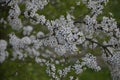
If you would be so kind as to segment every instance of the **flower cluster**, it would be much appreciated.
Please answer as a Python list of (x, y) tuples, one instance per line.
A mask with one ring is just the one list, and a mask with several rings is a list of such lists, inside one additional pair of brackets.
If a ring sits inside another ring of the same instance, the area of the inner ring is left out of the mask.
[(104, 6), (103, 4), (107, 5), (105, 4), (109, 1), (107, 0), (96, 0), (98, 1), (94, 0), (82, 0), (84, 4), (87, 4), (87, 7), (92, 10), (91, 12), (92, 16), (93, 14), (95, 18), (96, 17), (100, 14), (102, 13), (102, 8), (103, 10)]
[(25, 17), (29, 18), (30, 17), (38, 16), (38, 14), (36, 13), (38, 9), (43, 9), (45, 5), (49, 4), (48, 3), (48, 0), (33, 0), (29, 1), (26, 1), (26, 9), (24, 13)]
[[(20, 30), (23, 26), (21, 21), (22, 20), (18, 18), (21, 13), (20, 9), (16, 1), (14, 4), (11, 4), (11, 9), (9, 11), (8, 21), (13, 30)], [(12, 0), (12, 1), (13, 1), (14, 0)]]
[[(101, 70), (101, 67), (97, 65), (96, 57), (91, 54), (88, 54), (84, 53), (90, 50), (88, 49), (93, 49), (98, 48), (102, 50), (103, 50), (106, 55), (104, 56), (105, 58), (111, 65), (120, 66), (120, 52), (119, 54), (120, 48), (120, 30), (115, 19), (107, 17), (103, 17), (102, 21), (97, 22), (97, 16), (102, 13), (102, 11), (108, 0), (82, 0), (84, 4), (86, 4), (89, 9), (91, 10), (91, 14), (87, 15), (86, 14), (84, 19), (80, 21), (80, 25), (76, 26), (74, 20), (76, 18), (69, 13), (68, 12), (66, 16), (61, 15), (58, 19), (52, 20), (48, 20), (44, 14), (40, 15), (38, 10), (41, 10), (47, 5), (50, 0), (11, 0), (8, 4), (10, 7), (7, 19), (7, 20), (8, 21), (3, 20), (6, 18), (1, 18), (0, 21), (1, 25), (3, 22), (7, 27), (7, 22), (11, 27), (13, 31), (13, 33), (17, 33), (17, 32), (13, 30), (17, 30), (19, 34), (9, 34), (9, 39), (8, 43), (4, 40), (0, 40), (0, 63), (2, 63), (6, 58), (8, 56), (7, 47), (10, 47), (12, 56), (13, 56), (13, 60), (17, 59), (24, 60), (24, 58), (29, 57), (35, 60), (35, 62), (41, 65), (45, 65), (47, 67), (46, 72), (51, 78), (56, 80), (60, 80), (67, 76), (69, 72), (73, 71), (78, 75), (84, 71), (86, 67), (90, 68), (97, 71)], [(80, 52), (81, 49), (81, 53), (86, 54), (85, 56), (81, 58), (81, 63), (78, 58), (75, 57), (75, 61), (77, 59), (76, 63), (71, 65), (67, 65), (67, 66), (64, 64), (69, 64), (66, 59), (68, 59), (68, 57)], [(71, 75), (72, 76), (69, 76), (70, 80), (77, 80), (79, 79), (75, 77)], [(49, 32), (42, 31), (40, 27), (41, 27), (41, 25)], [(24, 6), (24, 10), (20, 9), (19, 5), (21, 5), (21, 4), (26, 6)], [(65, 68), (59, 69), (57, 69), (57, 64)], [(25, 18), (25, 19), (22, 24), (22, 22), (20, 18), (21, 16)], [(76, 5), (80, 5), (80, 1), (76, 1)], [(71, 10), (73, 10), (76, 8), (72, 5)], [(63, 58), (59, 60), (55, 60), (60, 57), (61, 58), (62, 57)], [(6, 4), (9, 0), (5, 0)], [(37, 31), (35, 27), (37, 27)], [(102, 41), (104, 41), (103, 43), (102, 45)], [(40, 26), (38, 25), (41, 24)]]
[(18, 56), (20, 60), (21, 58), (22, 60), (23, 56), (25, 56), (23, 53), (23, 48), (25, 50), (28, 46), (29, 45), (31, 44), (31, 41), (29, 37), (23, 37), (22, 39), (18, 38), (15, 34), (10, 34), (10, 37), (9, 42), (12, 47), (13, 51), (13, 57), (15, 60)]
[(108, 42), (107, 43), (108, 45), (112, 45), (115, 49), (119, 49), (120, 45), (120, 38), (119, 33), (120, 35), (120, 29), (118, 29), (117, 22), (116, 23), (115, 19), (107, 17), (103, 17), (103, 19), (101, 23), (101, 26), (104, 32), (107, 33), (110, 38)]
[(114, 65), (115, 68), (116, 65), (120, 67), (120, 52), (118, 51), (119, 52), (114, 52), (114, 55), (111, 57), (109, 57), (107, 58), (109, 63), (112, 65)]
[(86, 15), (84, 19), (85, 23), (86, 24), (82, 24), (84, 25), (80, 28), (83, 32), (84, 34), (87, 38), (93, 38), (94, 33), (96, 28), (97, 28), (98, 24), (96, 20), (96, 17), (91, 17), (88, 15)]
[(72, 24), (74, 23), (72, 19), (74, 17), (69, 14), (67, 14), (66, 18), (63, 16), (60, 17), (60, 18), (53, 21), (52, 19), (51, 23), (49, 20), (47, 20), (46, 25), (47, 26), (49, 30), (51, 35), (52, 35), (52, 39), (50, 35), (49, 38), (45, 39), (49, 42), (48, 46), (50, 43), (51, 47), (55, 47), (56, 54), (57, 53), (61, 53), (63, 54), (67, 52), (67, 51), (72, 52), (77, 51), (77, 49), (76, 45), (78, 44), (82, 44), (85, 40), (85, 38), (82, 32), (83, 31), (78, 31), (78, 28), (74, 26), (76, 25)]
[(96, 61), (96, 57), (91, 54), (86, 54), (85, 57), (82, 58), (84, 64), (89, 68), (93, 69), (97, 71), (101, 70), (100, 65), (99, 67)]
[(79, 62), (79, 64), (75, 64), (74, 67), (76, 75), (77, 74), (79, 74), (83, 72), (83, 68), (82, 70), (83, 64), (82, 66)]
[(103, 21), (102, 19), (101, 25), (104, 31), (105, 29), (106, 32), (110, 32), (116, 29), (117, 29), (117, 21), (116, 23), (115, 19), (106, 17), (103, 17)]
[(7, 47), (7, 42), (4, 40), (0, 40), (0, 63), (2, 63), (6, 58), (7, 56), (8, 58), (8, 53), (9, 52), (5, 51)]
[(47, 5), (49, 0), (32, 0), (31, 2), (35, 5), (40, 9), (43, 9), (45, 5)]
[(10, 34), (10, 40), (9, 41), (13, 48), (16, 49), (25, 48), (26, 46), (31, 44), (31, 42), (30, 38), (26, 36), (26, 37), (21, 38), (23, 39), (19, 39), (16, 35), (12, 34)]
[(31, 26), (27, 26), (23, 28), (23, 35), (30, 35), (31, 31), (32, 33), (33, 27)]
[(46, 65), (47, 67), (46, 72), (48, 75), (52, 77), (52, 79), (59, 80), (61, 79), (57, 76), (56, 72), (56, 68), (55, 64), (51, 63), (48, 61), (47, 60)]

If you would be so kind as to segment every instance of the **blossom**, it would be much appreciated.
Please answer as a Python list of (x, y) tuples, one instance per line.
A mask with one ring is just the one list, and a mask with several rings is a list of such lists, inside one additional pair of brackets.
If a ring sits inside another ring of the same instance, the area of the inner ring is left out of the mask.
[(91, 54), (86, 54), (85, 57), (82, 58), (82, 59), (86, 65), (88, 67), (96, 70), (97, 71), (101, 70), (100, 66), (98, 66), (96, 61), (96, 57)]
[(49, 4), (48, 3), (48, 0), (32, 0), (32, 3), (38, 7), (39, 9), (43, 9), (45, 5)]
[(71, 67), (72, 66), (69, 66), (64, 68), (62, 73), (64, 74), (61, 74), (65, 77), (68, 73), (69, 71), (70, 73)]
[(41, 25), (45, 24), (46, 20), (45, 16), (44, 15), (40, 15), (36, 14), (35, 15), (37, 22), (43, 24)]
[(83, 72), (82, 65), (80, 64), (76, 64), (73, 66), (75, 70), (76, 75), (77, 74), (79, 74)]
[(9, 11), (9, 16), (16, 17), (18, 17), (21, 13), (19, 6), (16, 4), (14, 5), (13, 5), (11, 9)]
[(0, 52), (5, 51), (7, 47), (7, 42), (4, 40), (0, 40)]
[(31, 42), (30, 38), (26, 36), (25, 38), (24, 36), (21, 40), (21, 42), (25, 44), (26, 45), (32, 44), (31, 43)]
[(50, 46), (52, 47), (56, 47), (58, 44), (57, 40), (54, 36), (50, 36), (48, 41), (49, 41)]
[(12, 44), (13, 49), (18, 49), (20, 45), (20, 39), (14, 34), (10, 34), (10, 37), (9, 42), (11, 46)]
[(6, 51), (0, 51), (0, 63), (3, 63), (5, 60), (7, 56), (8, 58), (8, 52)]
[(59, 45), (54, 49), (57, 54), (60, 55), (64, 55), (66, 52), (66, 50), (64, 46), (60, 45)]
[(62, 70), (58, 70), (58, 73), (61, 78), (63, 74)]
[[(23, 26), (21, 21), (22, 20), (17, 17), (21, 14), (21, 13), (20, 9), (18, 5), (19, 4), (14, 4), (9, 11), (8, 21), (10, 25), (12, 28), (12, 29), (16, 30), (20, 30)], [(13, 1), (14, 0), (12, 0), (12, 1)]]
[(120, 65), (120, 52), (118, 51), (119, 52), (114, 52), (114, 55), (110, 57), (107, 58), (109, 63), (113, 65), (114, 66), (118, 65), (119, 67)]
[(26, 3), (26, 12), (25, 10), (24, 15), (26, 18), (33, 17), (38, 9), (37, 6), (32, 3), (28, 1)]
[(102, 9), (104, 8), (103, 4), (107, 5), (105, 4), (109, 1), (107, 0), (96, 0), (98, 1), (92, 0), (82, 0), (84, 4), (86, 4), (89, 9), (91, 9), (91, 14), (95, 14), (93, 16), (95, 17), (102, 13)]
[(79, 32), (75, 35), (77, 35), (76, 38), (78, 38), (76, 42), (77, 44), (81, 44), (85, 41), (85, 37), (83, 33), (81, 32)]
[(31, 31), (32, 33), (33, 27), (31, 26), (25, 26), (27, 27), (23, 27), (23, 34), (26, 35), (30, 35)]
[(13, 57), (12, 60), (18, 59), (22, 60), (24, 58), (24, 54), (22, 53), (23, 52), (17, 49), (15, 50), (13, 50), (13, 55), (12, 53)]
[(5, 51), (7, 47), (7, 42), (4, 40), (0, 40), (0, 62), (1, 64), (4, 60), (5, 62), (6, 57), (8, 57), (8, 53), (9, 52)]
[(21, 21), (22, 20), (16, 17), (17, 18), (15, 18), (8, 16), (8, 21), (13, 30), (20, 30), (23, 26)]
[(38, 57), (35, 57), (35, 61), (38, 63), (45, 63), (47, 61), (44, 59), (42, 59)]
[(39, 31), (36, 36), (38, 37), (36, 38), (40, 38), (44, 37), (44, 33), (40, 31)]
[(117, 29), (117, 24), (115, 20), (116, 19), (105, 17), (103, 17), (103, 19), (101, 23), (102, 28), (106, 31), (108, 31), (106, 32), (112, 31), (116, 29)]
[(72, 76), (70, 76), (70, 80), (74, 80), (74, 77)]
[(79, 6), (80, 5), (80, 1), (77, 1), (76, 4), (77, 5)]
[[(51, 78), (51, 80), (53, 79), (58, 80), (64, 79), (64, 77), (68, 75), (68, 73), (74, 70), (75, 74), (79, 74), (83, 72), (86, 68), (90, 68), (96, 71), (102, 70), (101, 69), (97, 62), (97, 57), (91, 54), (87, 54), (86, 52), (89, 52), (89, 49), (95, 50), (92, 52), (95, 52), (96, 47), (105, 52), (104, 57), (104, 59), (108, 62), (114, 67), (119, 67), (120, 65), (120, 57), (119, 53), (120, 47), (120, 30), (115, 19), (110, 17), (105, 17), (104, 15), (102, 21), (97, 21), (97, 16), (102, 13), (103, 8), (105, 7), (108, 0), (82, 0), (84, 5), (85, 3), (87, 7), (91, 12), (87, 15), (83, 15), (86, 17), (82, 20), (78, 21), (78, 23), (76, 26), (75, 22), (75, 17), (69, 13), (65, 15), (60, 15), (60, 17), (56, 19), (52, 19), (52, 20), (45, 18), (47, 17), (43, 14), (39, 13), (39, 9), (41, 11), (48, 4), (49, 0), (11, 0), (8, 4), (9, 7), (6, 9), (9, 9), (7, 20), (4, 20), (7, 18), (2, 18), (0, 19), (0, 23), (3, 24), (3, 28), (7, 29), (8, 24), (10, 27), (11, 25), (10, 32), (13, 32), (7, 35), (9, 35), (9, 42), (5, 36), (5, 40), (0, 39), (0, 63), (4, 62), (8, 56), (8, 52), (9, 50), (12, 56), (12, 60), (14, 60), (18, 59), (23, 60), (28, 57), (35, 60), (35, 62), (41, 65), (46, 65), (46, 72)], [(70, 60), (68, 58), (74, 57), (74, 55), (79, 54), (77, 50), (81, 50), (80, 56), (84, 54), (86, 55), (84, 57), (80, 58), (81, 62), (80, 60), (79, 62), (79, 58), (75, 57), (78, 61), (76, 61), (73, 65), (69, 64)], [(69, 76), (70, 80), (76, 80), (80, 79), (73, 76)], [(41, 24), (43, 28), (48, 30), (47, 33), (43, 30), (41, 30)], [(57, 69), (57, 65), (64, 67), (63, 69)], [(77, 7), (74, 6), (70, 6), (71, 10), (73, 10)], [(80, 1), (75, 1), (76, 5), (80, 5)], [(23, 7), (20, 11), (21, 5), (25, 7), (23, 11)], [(8, 0), (5, 0), (5, 4), (7, 4)], [(9, 31), (8, 29), (8, 32), (4, 34), (6, 36)], [(0, 6), (4, 7), (4, 4)], [(2, 1), (4, 0), (0, 1), (0, 2), (4, 2)], [(23, 19), (24, 17), (25, 19), (24, 21)], [(23, 34), (20, 33), (22, 32)], [(68, 66), (65, 65), (67, 64)], [(22, 15), (22, 19), (21, 18)]]

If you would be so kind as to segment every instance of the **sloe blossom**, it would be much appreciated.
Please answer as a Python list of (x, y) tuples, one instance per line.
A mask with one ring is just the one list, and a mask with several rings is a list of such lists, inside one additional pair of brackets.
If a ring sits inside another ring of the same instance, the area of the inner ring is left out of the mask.
[(82, 59), (85, 63), (87, 67), (94, 69), (97, 71), (101, 70), (100, 66), (98, 66), (96, 61), (96, 57), (91, 54), (86, 54), (85, 57), (82, 58)]
[(8, 58), (8, 52), (6, 50), (7, 46), (7, 42), (4, 40), (0, 40), (0, 63), (2, 63), (6, 58), (7, 56)]
[[(56, 19), (52, 19), (52, 20), (45, 18), (47, 17), (43, 14), (39, 15), (39, 10), (42, 10), (47, 5), (50, 0), (12, 0), (7, 4), (8, 0), (5, 0), (5, 3), (2, 5), (0, 4), (3, 8), (6, 3), (10, 8), (8, 12), (7, 20), (6, 21), (4, 17), (0, 19), (0, 23), (2, 24), (4, 23), (6, 27), (4, 27), (7, 31), (7, 21), (10, 28), (10, 29), (13, 30), (8, 33), (9, 39), (7, 37), (5, 40), (1, 39), (0, 42), (0, 63), (3, 63), (8, 56), (8, 49), (10, 49), (12, 57), (12, 60), (17, 60), (15, 59), (23, 60), (28, 57), (29, 57), (35, 60), (35, 62), (41, 65), (45, 65), (46, 67), (46, 73), (52, 78), (50, 79), (60, 80), (67, 76), (69, 72), (71, 72), (72, 69), (77, 75), (84, 71), (86, 67), (90, 68), (96, 71), (100, 71), (101, 67), (97, 65), (97, 59), (98, 58), (93, 55), (89, 53), (89, 48), (90, 49), (94, 50), (96, 48), (100, 48), (101, 52), (103, 52), (104, 60), (114, 67), (119, 71), (120, 61), (120, 30), (116, 20), (114, 18), (103, 16), (103, 18), (101, 21), (97, 21), (98, 15), (103, 13), (102, 12), (102, 11), (106, 5), (106, 3), (110, 0), (82, 0), (83, 4), (86, 4), (87, 8), (91, 11), (90, 14), (85, 15), (83, 19), (83, 20), (78, 21), (78, 25), (76, 25), (75, 18), (72, 14), (68, 13), (68, 11), (66, 15), (60, 15), (60, 17)], [(66, 59), (70, 58), (76, 54), (79, 56), (83, 55), (85, 56), (81, 58), (80, 57), (81, 61), (77, 58), (78, 61), (72, 65), (68, 63), (70, 61)], [(47, 28), (48, 32), (42, 31), (40, 26), (38, 25), (42, 25), (46, 30)], [(78, 80), (79, 78), (74, 79), (76, 78), (73, 76), (69, 76), (70, 80)], [(65, 68), (61, 69), (57, 69), (56, 65), (60, 65)], [(24, 10), (21, 10), (20, 7), (21, 4), (25, 6)], [(71, 7), (73, 13), (76, 7), (72, 6)], [(75, 5), (80, 5), (81, 2), (77, 1)], [(35, 27), (37, 23), (37, 27), (41, 30), (35, 30)], [(63, 57), (59, 60), (54, 60), (60, 57)], [(25, 20), (21, 19), (21, 16), (25, 18)], [(65, 64), (69, 64), (67, 67)], [(0, 2), (4, 2), (2, 1), (4, 0), (0, 1)], [(88, 52), (89, 54), (87, 54), (87, 50)]]
[(23, 27), (23, 34), (26, 35), (30, 35), (31, 31), (32, 33), (33, 27), (31, 26), (25, 26), (27, 27)]

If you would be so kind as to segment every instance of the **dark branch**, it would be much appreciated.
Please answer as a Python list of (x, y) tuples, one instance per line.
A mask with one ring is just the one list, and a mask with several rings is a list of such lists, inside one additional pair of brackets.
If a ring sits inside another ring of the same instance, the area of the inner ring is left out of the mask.
[[(97, 42), (92, 40), (93, 39), (86, 38), (86, 40), (96, 44), (101, 47), (103, 48), (106, 53), (106, 56), (110, 56), (109, 55), (113, 56), (113, 54), (109, 51), (108, 47), (110, 46), (106, 45), (103, 45)], [(109, 53), (109, 54), (108, 55), (108, 53)]]

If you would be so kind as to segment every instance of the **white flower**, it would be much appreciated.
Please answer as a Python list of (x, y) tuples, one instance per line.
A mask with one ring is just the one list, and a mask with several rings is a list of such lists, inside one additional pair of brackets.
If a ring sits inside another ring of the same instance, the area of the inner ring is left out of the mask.
[(36, 36), (32, 35), (29, 37), (32, 43), (35, 41), (36, 41)]
[(12, 6), (16, 4), (18, 4), (18, 0), (11, 0), (10, 3), (9, 1), (9, 0), (6, 1), (9, 2), (9, 3), (8, 2), (8, 6)]
[(96, 57), (91, 54), (86, 54), (85, 57), (82, 58), (82, 59), (85, 63), (85, 65), (89, 68), (93, 69), (97, 71), (101, 70), (100, 66), (98, 66), (96, 61)]
[(23, 28), (23, 34), (26, 35), (30, 35), (31, 31), (32, 33), (33, 27), (31, 26), (27, 26)]
[(7, 47), (7, 42), (4, 40), (0, 40), (0, 52), (5, 50)]
[(37, 33), (37, 38), (41, 38), (44, 37), (44, 33), (40, 31)]
[(37, 63), (41, 63), (42, 61), (40, 58), (36, 57), (35, 56), (35, 60)]
[(41, 39), (41, 41), (38, 40), (34, 40), (33, 43), (33, 48), (34, 48), (38, 50), (41, 46), (42, 48), (43, 43)]
[(44, 23), (45, 25), (46, 19), (44, 15), (41, 15), (38, 17), (43, 25)]
[(12, 60), (19, 59), (21, 60), (24, 59), (24, 53), (23, 55), (22, 50), (16, 49), (14, 49), (13, 52), (12, 56), (13, 56)]
[(92, 15), (95, 17), (102, 13), (102, 10), (104, 6), (103, 4), (107, 5), (105, 4), (109, 1), (107, 0), (82, 0), (84, 4), (86, 4), (89, 9), (91, 9), (91, 13), (95, 15)]
[(54, 36), (50, 36), (48, 41), (51, 47), (55, 47), (59, 45), (58, 44), (57, 40)]
[[(85, 37), (83, 33), (82, 32), (78, 32), (76, 37), (77, 39), (78, 38), (76, 42), (77, 44), (81, 44), (85, 41)], [(78, 36), (79, 37), (77, 37), (77, 36)]]
[(58, 73), (61, 78), (63, 74), (62, 71), (62, 70), (58, 70)]
[(26, 9), (24, 13), (25, 17), (30, 18), (28, 17), (33, 17), (36, 13), (37, 9), (38, 11), (37, 5), (35, 5), (32, 3), (28, 1), (26, 1)]
[(14, 5), (13, 5), (12, 9), (9, 10), (9, 16), (16, 17), (18, 17), (21, 13), (19, 6), (16, 4)]
[(32, 55), (37, 57), (38, 56), (40, 55), (39, 51), (35, 50), (37, 49), (32, 48)]
[(24, 37), (20, 40), (25, 44), (31, 44), (31, 42), (30, 38), (26, 36), (27, 37)]
[(51, 64), (51, 69), (54, 73), (56, 70), (56, 68), (54, 64)]
[(58, 45), (59, 46), (55, 47), (55, 52), (59, 55), (64, 55), (66, 52), (66, 50), (64, 46)]
[(80, 6), (78, 5), (80, 5), (80, 1), (79, 1), (75, 3), (77, 4), (76, 5)]
[(20, 41), (20, 46), (21, 48), (25, 48), (27, 46), (31, 44), (31, 42), (30, 38), (26, 36), (27, 37), (23, 37)]
[(10, 34), (9, 44), (10, 43), (12, 45), (13, 49), (18, 49), (20, 46), (20, 39), (14, 34)]
[(43, 9), (45, 5), (49, 4), (48, 3), (48, 0), (32, 0), (32, 3), (38, 7), (39, 9)]
[(55, 64), (59, 64), (61, 63), (57, 60), (55, 60)]
[(72, 76), (68, 77), (71, 79), (69, 80), (74, 80), (74, 77)]
[(77, 74), (79, 74), (83, 72), (82, 65), (78, 64), (76, 64), (73, 66), (75, 70), (76, 75)]
[(0, 63), (3, 63), (5, 60), (7, 56), (8, 58), (8, 52), (6, 51), (0, 51)]
[(13, 30), (20, 30), (23, 26), (21, 20), (22, 19), (17, 18), (19, 17), (13, 18), (15, 17), (8, 16), (8, 21)]
[(116, 29), (117, 29), (117, 24), (115, 20), (116, 19), (105, 17), (103, 17), (103, 19), (101, 23), (102, 28), (106, 31), (108, 31), (106, 32), (112, 31)]
[(108, 59), (106, 56), (107, 61), (114, 66), (119, 66), (120, 68), (120, 51), (116, 51), (116, 53), (115, 51), (112, 57), (108, 57)]

